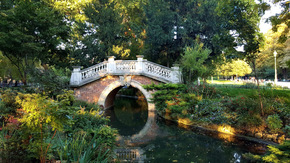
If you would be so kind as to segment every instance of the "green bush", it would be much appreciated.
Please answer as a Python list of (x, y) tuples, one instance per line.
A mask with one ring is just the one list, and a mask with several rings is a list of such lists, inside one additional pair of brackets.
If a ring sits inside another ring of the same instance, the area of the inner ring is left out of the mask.
[(216, 88), (211, 86), (207, 84), (203, 85), (199, 85), (191, 86), (187, 85), (187, 91), (191, 93), (193, 93), (199, 96), (202, 96), (204, 98), (218, 98), (220, 97), (219, 93), (216, 89)]
[(282, 121), (279, 116), (280, 115), (275, 114), (273, 115), (268, 116), (266, 121), (267, 123), (268, 128), (272, 131), (271, 132), (275, 133), (279, 131), (280, 131), (281, 127), (283, 126)]
[(249, 88), (253, 88), (251, 89), (256, 88), (257, 88), (257, 85), (254, 83), (247, 83), (242, 87)]
[(284, 130), (285, 133), (289, 136), (290, 136), (290, 125), (286, 125), (283, 130)]
[(19, 108), (19, 105), (17, 104), (15, 99), (17, 95), (17, 92), (14, 91), (10, 89), (6, 89), (8, 90), (3, 91), (1, 95), (0, 96), (1, 102), (5, 105), (3, 106), (7, 109), (5, 110), (0, 110), (1, 113), (4, 114), (9, 113), (14, 114), (16, 113), (16, 109)]
[(92, 136), (89, 134), (82, 132), (77, 132), (79, 133), (75, 133), (72, 137), (64, 136), (60, 134), (58, 134), (58, 139), (55, 144), (56, 144), (55, 149), (57, 152), (59, 157), (62, 162), (76, 162), (80, 163), (95, 162), (101, 162), (99, 163), (105, 162), (103, 163), (108, 162), (108, 158), (109, 158), (111, 153), (109, 149), (104, 146), (104, 140), (96, 135)]
[(266, 86), (269, 87), (273, 87), (273, 83), (268, 82), (267, 84), (266, 82)]
[(36, 84), (35, 91), (37, 93), (44, 93), (51, 97), (54, 97), (59, 94), (62, 94), (63, 90), (69, 88), (69, 83), (70, 77), (69, 79), (70, 71), (71, 70), (63, 69), (57, 69), (53, 67), (48, 67), (48, 69), (42, 69), (34, 68), (36, 69), (31, 69), (29, 73), (30, 73), (30, 78), (29, 80), (35, 82), (32, 84)]
[(1, 131), (0, 132), (0, 152), (1, 162), (5, 163), (16, 162), (31, 162), (36, 161), (28, 157), (30, 154), (28, 150), (27, 152), (25, 145), (27, 145), (26, 142), (27, 144), (29, 140), (23, 140), (22, 137), (22, 131), (17, 129), (17, 127), (15, 126), (10, 126), (14, 124), (11, 124), (8, 126), (3, 127)]
[(226, 116), (225, 111), (226, 113), (226, 109), (219, 101), (207, 100), (202, 100), (196, 105), (194, 111), (192, 115), (192, 119), (195, 121), (199, 121), (208, 123), (221, 124), (227, 124), (231, 123), (229, 118)]
[(262, 156), (258, 155), (254, 155), (250, 153), (244, 154), (243, 153), (243, 157), (247, 158), (249, 161), (256, 162), (260, 162), (277, 163), (289, 163), (290, 157), (290, 141), (288, 140), (287, 140), (283, 142), (285, 143), (279, 144), (281, 145), (273, 146), (269, 145), (268, 148), (268, 150), (266, 154)]
[(236, 121), (237, 125), (240, 127), (259, 127), (263, 124), (263, 120), (261, 116), (258, 114), (251, 115), (249, 114), (241, 114), (243, 115), (238, 115)]

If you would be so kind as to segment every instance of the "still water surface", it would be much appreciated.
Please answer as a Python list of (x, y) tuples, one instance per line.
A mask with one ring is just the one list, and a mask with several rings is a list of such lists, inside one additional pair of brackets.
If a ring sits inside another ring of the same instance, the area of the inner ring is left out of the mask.
[[(204, 131), (199, 129), (189, 128), (181, 128), (175, 124), (158, 118), (157, 123), (158, 126), (157, 137), (153, 140), (138, 146), (145, 151), (146, 158), (145, 162), (157, 162), (161, 163), (170, 162), (187, 162), (210, 163), (208, 162), (217, 163), (224, 163), (231, 162), (235, 163), (247, 161), (242, 158), (243, 153), (253, 152), (258, 153), (265, 149), (265, 145), (255, 143), (226, 135), (222, 135), (215, 132)], [(127, 136), (138, 133), (144, 126), (147, 120), (148, 114), (146, 101), (127, 98), (123, 98), (117, 97), (113, 108), (106, 112), (106, 115), (110, 116), (111, 121), (110, 125), (113, 127), (118, 129), (120, 135)]]

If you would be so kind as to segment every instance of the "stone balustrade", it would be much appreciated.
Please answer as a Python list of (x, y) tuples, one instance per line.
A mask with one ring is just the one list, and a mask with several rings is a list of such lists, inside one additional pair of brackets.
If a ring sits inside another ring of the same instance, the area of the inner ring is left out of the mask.
[(143, 58), (143, 56), (139, 55), (136, 60), (115, 60), (115, 57), (112, 56), (108, 58), (108, 60), (85, 69), (81, 70), (81, 66), (75, 66), (72, 73), (70, 81), (70, 85), (73, 87), (78, 87), (96, 80), (108, 75), (117, 75), (121, 76), (132, 75), (143, 75), (165, 83), (181, 83), (181, 74), (177, 65), (171, 68), (166, 67), (152, 62), (150, 62)]

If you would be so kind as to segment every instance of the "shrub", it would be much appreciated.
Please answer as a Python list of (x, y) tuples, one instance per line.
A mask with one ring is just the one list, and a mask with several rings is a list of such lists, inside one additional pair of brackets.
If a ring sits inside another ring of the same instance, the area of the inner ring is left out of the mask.
[(220, 96), (218, 92), (215, 87), (210, 86), (207, 84), (203, 85), (197, 85), (193, 86), (187, 85), (187, 88), (188, 92), (193, 93), (199, 96), (202, 96), (204, 98), (219, 98)]
[(19, 108), (19, 105), (17, 104), (15, 99), (17, 95), (17, 92), (14, 91), (10, 89), (8, 89), (4, 91), (0, 96), (1, 102), (3, 102), (4, 106), (6, 109), (5, 111), (1, 110), (0, 109), (1, 113), (12, 113), (12, 114), (16, 113), (16, 109)]
[(269, 82), (265, 84), (267, 85), (266, 86), (271, 88), (273, 85), (273, 83)]
[(238, 115), (236, 121), (237, 121), (237, 125), (240, 127), (258, 127), (262, 125), (263, 124), (263, 120), (262, 117), (258, 114), (251, 115), (247, 114), (241, 114), (243, 115)]
[(192, 116), (193, 120), (198, 121), (209, 123), (221, 124), (224, 123), (228, 124), (230, 123), (230, 119), (227, 118), (225, 113), (226, 109), (221, 103), (217, 101), (207, 100), (201, 100), (195, 107), (194, 112)]
[(37, 93), (42, 93), (44, 92), (51, 97), (55, 97), (57, 95), (62, 93), (63, 89), (68, 89), (69, 87), (69, 79), (70, 81), (69, 75), (70, 71), (66, 69), (57, 69), (51, 66), (52, 67), (48, 67), (48, 69), (42, 69), (34, 68), (36, 69), (31, 69), (29, 73), (30, 73), (30, 80), (34, 82), (34, 84), (37, 84), (37, 87), (35, 89)]
[(286, 125), (283, 130), (284, 130), (285, 133), (289, 136), (290, 136), (290, 125)]
[(25, 146), (28, 141), (29, 140), (23, 140), (21, 136), (22, 132), (23, 131), (19, 130), (14, 126), (6, 126), (5, 128), (4, 126), (0, 132), (0, 149), (1, 162), (33, 162), (33, 160), (29, 159), (28, 155), (30, 154), (29, 151), (26, 150), (26, 146)]
[(108, 162), (108, 158), (110, 153), (110, 149), (104, 147), (103, 139), (99, 137), (97, 137), (97, 135), (92, 136), (88, 134), (83, 132), (78, 132), (80, 133), (76, 133), (71, 137), (63, 137), (63, 135), (58, 135), (57, 145), (55, 148), (62, 162), (76, 162), (80, 163), (95, 162)]
[(253, 162), (261, 162), (278, 163), (289, 163), (290, 157), (289, 152), (290, 154), (290, 141), (288, 140), (287, 140), (282, 143), (282, 144), (275, 146), (269, 145), (268, 147), (268, 151), (264, 156), (254, 155), (250, 153), (244, 154), (243, 153), (243, 157), (244, 157), (252, 161)]
[(254, 83), (247, 83), (243, 86), (246, 88), (257, 88), (257, 85)]
[(267, 123), (268, 128), (272, 131), (271, 132), (275, 133), (279, 131), (280, 131), (280, 130), (283, 125), (282, 126), (282, 121), (279, 116), (280, 115), (275, 114), (273, 115), (268, 116), (266, 121)]
[(3, 91), (1, 95), (0, 96), (0, 120), (1, 126), (3, 123), (6, 124), (9, 118), (14, 117), (16, 116), (17, 112), (17, 110), (20, 106), (16, 103), (15, 99), (18, 93), (10, 89), (6, 89), (8, 90)]

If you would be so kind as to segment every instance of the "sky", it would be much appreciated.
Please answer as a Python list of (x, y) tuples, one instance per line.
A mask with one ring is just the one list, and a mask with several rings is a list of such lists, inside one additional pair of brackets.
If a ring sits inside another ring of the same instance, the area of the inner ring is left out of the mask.
[[(266, 22), (266, 19), (272, 16), (276, 16), (274, 15), (281, 13), (282, 9), (279, 4), (273, 4), (272, 1), (274, 0), (265, 0), (266, 2), (270, 4), (271, 8), (270, 10), (265, 11), (265, 13), (261, 18), (259, 26), (260, 30), (260, 32), (265, 34), (266, 32), (272, 28), (271, 22)], [(237, 46), (236, 49), (238, 51), (244, 51), (244, 47), (242, 46)], [(255, 0), (257, 4), (258, 2), (259, 4), (258, 0)]]
[[(260, 26), (259, 24), (260, 30), (263, 33), (265, 33), (272, 27), (270, 22), (267, 23), (265, 22), (267, 18), (268, 18), (277, 14), (281, 13), (282, 10), (279, 4), (276, 4), (270, 3), (271, 7), (271, 9), (266, 11), (264, 15), (262, 17), (260, 21)], [(266, 0), (266, 2), (270, 2), (273, 0)], [(256, 1), (257, 3), (257, 0)]]

